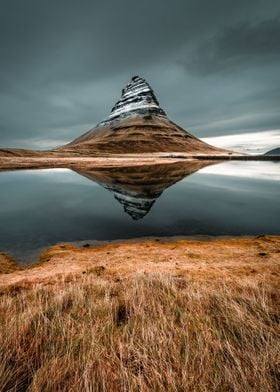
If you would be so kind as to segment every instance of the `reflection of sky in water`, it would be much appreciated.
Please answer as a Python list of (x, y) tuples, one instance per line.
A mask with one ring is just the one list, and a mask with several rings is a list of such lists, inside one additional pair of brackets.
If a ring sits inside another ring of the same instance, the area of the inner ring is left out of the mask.
[(204, 173), (218, 175), (230, 176), (246, 178), (251, 179), (253, 178), (261, 180), (271, 180), (280, 181), (280, 162), (278, 161), (271, 162), (263, 161), (252, 161), (249, 163), (245, 163), (241, 161), (231, 161), (222, 164), (210, 166), (201, 169), (199, 173)]
[(93, 182), (69, 170), (56, 169), (52, 170), (24, 171), (0, 173), (0, 250), (22, 257), (28, 250), (52, 245), (58, 242), (89, 240), (106, 240), (154, 235), (158, 236), (203, 234), (218, 235), (245, 234), (280, 234), (280, 205), (279, 201), (280, 189), (280, 165), (272, 162), (228, 162), (217, 165), (209, 166), (179, 182), (166, 190), (157, 200), (148, 214), (140, 221), (133, 221), (130, 216), (124, 213), (122, 205), (117, 202), (112, 193)]

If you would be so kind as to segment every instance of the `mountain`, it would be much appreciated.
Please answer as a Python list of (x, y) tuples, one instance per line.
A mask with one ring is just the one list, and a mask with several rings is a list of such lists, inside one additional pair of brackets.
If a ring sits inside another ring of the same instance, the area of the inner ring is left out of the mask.
[(128, 167), (122, 167), (82, 170), (74, 170), (79, 174), (97, 183), (113, 193), (114, 197), (123, 207), (125, 212), (131, 216), (134, 220), (138, 220), (144, 217), (150, 210), (156, 201), (166, 188), (171, 186), (185, 177), (209, 165), (217, 163), (214, 161), (205, 161), (193, 160), (191, 161), (179, 162), (171, 164), (151, 165)]
[(189, 132), (172, 122), (167, 116), (164, 110), (160, 107), (157, 99), (150, 85), (142, 77), (134, 76), (131, 81), (122, 91), (121, 98), (114, 106), (108, 117), (99, 123), (95, 127), (76, 139), (70, 143), (55, 150), (61, 153), (69, 153), (81, 155), (108, 154), (142, 153), (163, 152), (181, 152), (195, 154), (228, 154), (229, 152), (209, 145), (197, 138)]
[(280, 156), (280, 147), (273, 149), (269, 151), (264, 154), (266, 156)]
[(13, 148), (0, 148), (0, 157), (37, 157), (42, 156), (42, 150), (41, 152), (32, 150), (21, 149)]

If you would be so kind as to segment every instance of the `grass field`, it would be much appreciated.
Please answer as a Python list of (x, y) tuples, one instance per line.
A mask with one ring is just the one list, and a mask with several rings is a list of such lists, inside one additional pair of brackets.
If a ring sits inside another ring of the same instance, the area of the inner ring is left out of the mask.
[(270, 392), (279, 390), (279, 363), (280, 359), (279, 338), (279, 299), (273, 286), (253, 279), (229, 280), (225, 282), (207, 281), (170, 276), (166, 274), (144, 274), (124, 279), (103, 279), (101, 270), (94, 268), (86, 273), (66, 276), (47, 285), (16, 286), (0, 296), (0, 343), (1, 349), (0, 372), (0, 391), (210, 391), (263, 391)]

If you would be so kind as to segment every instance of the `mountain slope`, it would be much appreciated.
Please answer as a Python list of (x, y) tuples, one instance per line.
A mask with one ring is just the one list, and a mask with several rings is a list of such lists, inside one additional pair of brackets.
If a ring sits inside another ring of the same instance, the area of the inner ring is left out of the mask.
[(280, 147), (273, 149), (269, 151), (264, 154), (266, 156), (280, 156)]
[(109, 116), (95, 127), (70, 143), (55, 150), (59, 152), (68, 152), (86, 155), (105, 153), (113, 154), (136, 153), (169, 152), (182, 152), (196, 154), (209, 154), (211, 155), (228, 153), (228, 151), (213, 147), (200, 140), (168, 119), (166, 113), (161, 109), (152, 89), (148, 83), (142, 78), (135, 76), (122, 92), (121, 98), (114, 106)]

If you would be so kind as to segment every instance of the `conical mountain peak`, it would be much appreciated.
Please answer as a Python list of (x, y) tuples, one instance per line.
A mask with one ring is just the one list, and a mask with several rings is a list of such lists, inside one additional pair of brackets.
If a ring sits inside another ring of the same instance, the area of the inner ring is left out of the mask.
[[(138, 76), (133, 76), (131, 80), (122, 91), (121, 97), (112, 109), (107, 118), (85, 133), (68, 144), (55, 150), (61, 152), (81, 155), (112, 154), (136, 154), (161, 152), (181, 152), (194, 155), (199, 154), (215, 155), (226, 151), (211, 146), (200, 140), (190, 133), (170, 120), (160, 106), (158, 101), (151, 87), (146, 80)], [(139, 208), (131, 206), (133, 210)]]
[(99, 125), (106, 125), (117, 120), (124, 119), (128, 117), (141, 116), (147, 115), (166, 116), (165, 112), (160, 108), (158, 101), (151, 87), (146, 80), (138, 76), (133, 76), (131, 80), (123, 90), (120, 100), (114, 105), (108, 118), (101, 122)]

